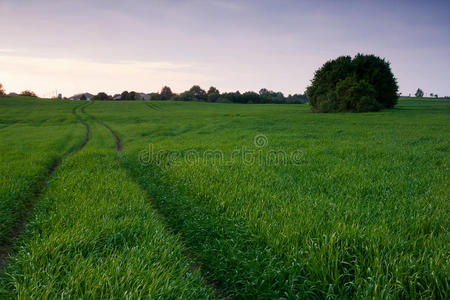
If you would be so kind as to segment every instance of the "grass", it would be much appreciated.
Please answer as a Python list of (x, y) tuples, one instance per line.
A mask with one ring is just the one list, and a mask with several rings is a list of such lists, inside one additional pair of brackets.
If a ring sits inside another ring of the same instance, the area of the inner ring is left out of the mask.
[[(34, 298), (41, 296), (52, 298), (63, 295), (71, 297), (110, 298), (114, 297), (213, 298), (223, 295), (235, 298), (448, 298), (449, 282), (449, 197), (450, 102), (445, 100), (402, 99), (395, 109), (374, 113), (311, 114), (307, 105), (244, 105), (170, 102), (96, 102), (79, 111), (80, 116), (91, 125), (92, 139), (82, 151), (66, 158), (51, 179), (39, 200), (33, 216), (1, 280), (5, 297)], [(103, 124), (115, 131), (122, 141), (123, 150), (118, 157), (114, 138)], [(68, 113), (79, 103), (64, 103)], [(15, 114), (12, 106), (9, 114), (3, 114), (2, 121)]]
[[(90, 109), (119, 133), (124, 143), (125, 163), (134, 177), (150, 194), (172, 228), (179, 232), (201, 262), (209, 279), (214, 280), (232, 296), (292, 297), (414, 297), (445, 298), (448, 287), (449, 201), (448, 155), (449, 145), (449, 101), (400, 101), (396, 109), (375, 113), (311, 114), (306, 106), (249, 105), (158, 103), (160, 110), (138, 109), (140, 103), (111, 103), (94, 105)], [(299, 165), (287, 157), (285, 162), (278, 164), (268, 161), (246, 164), (242, 154), (231, 159), (234, 150), (246, 148), (258, 155), (260, 149), (254, 146), (254, 136), (264, 133), (269, 144), (262, 149), (263, 155), (272, 150), (282, 150), (287, 154), (299, 151)], [(177, 158), (173, 160), (157, 156), (143, 164), (137, 159), (151, 144), (155, 153), (160, 150), (171, 151)], [(203, 156), (206, 150), (219, 150), (225, 158), (224, 164)], [(131, 115), (135, 123), (126, 122)], [(117, 109), (125, 113), (117, 117)], [(183, 157), (197, 157), (187, 161)]]
[(71, 298), (208, 298), (213, 292), (205, 285), (199, 271), (189, 265), (189, 260), (184, 254), (185, 250), (177, 238), (166, 229), (148, 201), (145, 194), (130, 178), (118, 160), (114, 142), (107, 130), (85, 114), (79, 113), (91, 126), (91, 140), (81, 152), (66, 158), (51, 178), (34, 211), (34, 215), (17, 247), (17, 253), (9, 260), (3, 279), (2, 298), (34, 299), (39, 298), (57, 298), (65, 295)]
[(0, 99), (0, 149), (0, 163), (1, 167), (0, 178), (0, 244), (6, 242), (12, 233), (14, 225), (22, 219), (27, 211), (26, 207), (30, 205), (30, 199), (40, 188), (40, 184), (45, 178), (50, 167), (61, 158), (64, 154), (78, 146), (84, 129), (79, 123), (72, 112), (77, 106), (58, 103), (42, 100), (32, 100), (22, 97), (8, 98)]

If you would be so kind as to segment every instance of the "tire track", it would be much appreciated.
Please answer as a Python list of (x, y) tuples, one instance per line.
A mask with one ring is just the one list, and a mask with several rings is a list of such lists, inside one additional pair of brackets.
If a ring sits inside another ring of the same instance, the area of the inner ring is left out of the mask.
[(154, 104), (148, 103), (144, 103), (144, 105), (145, 105), (151, 109), (154, 110), (158, 111), (162, 110), (160, 107)]
[[(142, 191), (147, 197), (148, 201), (155, 212), (160, 218), (161, 221), (166, 225), (165, 227), (171, 232), (176, 235), (176, 232), (172, 230), (171, 226), (167, 224), (166, 217), (151, 200), (149, 193), (142, 186), (130, 172), (130, 170), (124, 165), (123, 161), (119, 158), (120, 165), (125, 171), (138, 185)], [(100, 119), (95, 117), (90, 114), (85, 112), (83, 107), (82, 111), (103, 126), (108, 129), (116, 140), (117, 149), (118, 153), (122, 151), (122, 146), (120, 138), (114, 130)], [(227, 296), (225, 291), (216, 284), (218, 283), (208, 280), (206, 276), (202, 276), (208, 287), (212, 289), (218, 298), (227, 299)], [(185, 250), (184, 254), (187, 258), (192, 271), (197, 271), (202, 275), (202, 266), (197, 260), (193, 254), (188, 251), (190, 250)], [(156, 110), (161, 110), (160, 108), (156, 109), (151, 107), (146, 104), (149, 107)]]
[(27, 203), (25, 203), (26, 207), (24, 209), (26, 210), (24, 214), (17, 223), (12, 229), (9, 237), (6, 242), (0, 245), (0, 274), (2, 274), (5, 266), (6, 261), (11, 254), (11, 251), (14, 247), (16, 242), (20, 236), (24, 229), (36, 203), (44, 190), (47, 184), (49, 179), (65, 158), (72, 154), (75, 154), (83, 149), (90, 140), (90, 129), (89, 124), (82, 119), (77, 113), (77, 109), (81, 107), (82, 110), (90, 104), (85, 105), (83, 104), (73, 108), (72, 112), (78, 120), (85, 126), (86, 130), (86, 135), (85, 139), (81, 145), (73, 148), (68, 151), (60, 158), (53, 163), (48, 170), (46, 175), (41, 181), (38, 186), (38, 188), (31, 197)]
[(123, 147), (122, 148), (122, 144), (120, 138), (114, 130), (101, 120), (86, 112), (85, 109), (88, 106), (86, 106), (81, 109), (82, 112), (90, 117), (109, 130), (111, 134), (112, 134), (116, 141), (116, 148), (118, 152), (121, 152)]

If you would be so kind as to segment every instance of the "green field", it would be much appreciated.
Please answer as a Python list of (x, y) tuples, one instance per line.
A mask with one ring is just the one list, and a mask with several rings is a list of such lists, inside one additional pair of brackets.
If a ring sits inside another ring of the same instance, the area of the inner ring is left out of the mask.
[[(401, 99), (394, 109), (371, 113), (312, 114), (307, 105), (250, 105), (161, 101), (99, 102), (37, 100), (0, 97), (0, 167), (0, 238), (3, 248), (15, 241), (0, 280), (0, 298), (180, 298), (361, 298), (448, 298), (450, 266), (450, 183), (450, 101), (439, 99)], [(20, 235), (15, 233), (22, 223), (27, 224)], [(90, 139), (82, 149), (88, 129)], [(120, 152), (114, 134), (120, 139)], [(51, 167), (56, 167), (47, 179)]]

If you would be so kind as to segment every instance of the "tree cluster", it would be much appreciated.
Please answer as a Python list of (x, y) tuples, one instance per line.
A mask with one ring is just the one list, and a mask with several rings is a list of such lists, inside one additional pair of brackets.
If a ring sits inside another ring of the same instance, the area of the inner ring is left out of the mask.
[(120, 100), (140, 100), (140, 95), (134, 91), (129, 92), (127, 91), (123, 91), (120, 96)]
[(96, 95), (92, 97), (92, 100), (96, 100), (105, 101), (114, 99), (109, 95), (103, 92), (101, 92)]
[(217, 102), (228, 103), (257, 104), (273, 103), (282, 104), (299, 104), (306, 103), (308, 100), (306, 96), (301, 94), (290, 95), (286, 97), (280, 92), (275, 92), (265, 89), (261, 89), (258, 93), (250, 91), (241, 94), (239, 91), (234, 92), (222, 93), (215, 87), (210, 87), (207, 92), (199, 86), (195, 84), (192, 88), (178, 95), (171, 92), (170, 88), (164, 87), (160, 94), (153, 94), (150, 100), (164, 100), (187, 101)]
[(20, 96), (36, 97), (38, 96), (34, 93), (35, 92), (28, 90), (24, 90), (26, 91), (22, 91), (20, 94)]
[(307, 89), (307, 95), (310, 101), (312, 111), (317, 112), (329, 112), (352, 111), (360, 112), (375, 111), (385, 108), (393, 108), (397, 102), (398, 96), (398, 87), (397, 82), (390, 68), (390, 63), (385, 60), (373, 55), (368, 55), (358, 54), (353, 59), (349, 56), (342, 56), (330, 61), (326, 62), (321, 68), (317, 70), (311, 84)]

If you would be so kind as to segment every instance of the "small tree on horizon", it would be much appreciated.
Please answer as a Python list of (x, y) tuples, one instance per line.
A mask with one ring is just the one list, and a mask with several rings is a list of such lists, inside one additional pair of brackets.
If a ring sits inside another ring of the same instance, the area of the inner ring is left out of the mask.
[(92, 100), (99, 100), (103, 101), (108, 100), (112, 100), (112, 97), (103, 92), (101, 92), (96, 95), (92, 97)]
[(35, 92), (28, 90), (24, 90), (26, 91), (22, 91), (20, 94), (20, 96), (36, 97), (38, 96), (34, 93)]
[(209, 102), (215, 102), (219, 99), (220, 95), (220, 93), (218, 89), (212, 86), (208, 89), (207, 96)]
[(415, 94), (415, 97), (424, 97), (424, 93), (422, 89), (418, 88)]
[(161, 100), (169, 100), (173, 97), (173, 93), (170, 88), (171, 87), (165, 86), (164, 86), (161, 91), (160, 96)]
[(129, 95), (128, 91), (123, 91), (121, 94), (121, 95), (120, 99), (123, 100), (128, 100), (128, 95)]

